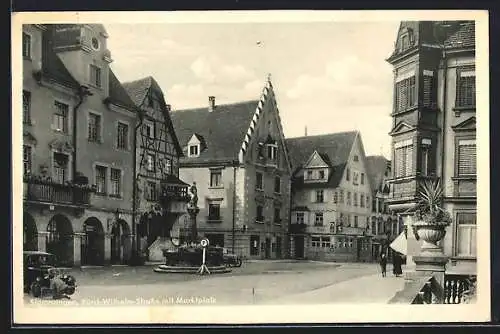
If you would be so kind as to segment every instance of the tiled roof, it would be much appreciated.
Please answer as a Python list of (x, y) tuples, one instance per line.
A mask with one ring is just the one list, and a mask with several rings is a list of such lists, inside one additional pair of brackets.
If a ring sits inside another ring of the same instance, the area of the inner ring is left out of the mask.
[(445, 46), (449, 48), (454, 48), (475, 47), (475, 21), (466, 21), (461, 23), (460, 23), (457, 30), (451, 33), (445, 41)]
[(380, 188), (383, 178), (387, 168), (388, 160), (383, 156), (378, 155), (374, 156), (367, 156), (366, 158), (368, 175), (371, 181), (373, 192)]
[(126, 82), (122, 84), (124, 88), (127, 92), (130, 97), (137, 106), (141, 106), (154, 80), (151, 76), (149, 76), (144, 78), (130, 82)]
[(214, 111), (209, 112), (208, 107), (202, 108), (175, 111), (171, 112), (171, 118), (180, 143), (183, 148), (184, 152), (187, 152), (187, 143), (194, 134), (200, 135), (204, 138), (206, 145), (206, 149), (201, 151), (199, 157), (181, 159), (181, 163), (211, 163), (224, 162), (238, 160), (238, 155), (243, 141), (259, 102), (258, 100), (252, 100), (233, 104), (217, 105)]
[[(337, 187), (341, 179), (347, 161), (358, 132), (356, 131), (338, 133), (322, 135), (291, 138), (286, 139), (286, 143), (292, 166), (292, 170), (295, 174), (306, 162), (316, 150), (333, 169), (333, 170), (327, 183), (322, 183), (321, 185), (332, 187)], [(307, 186), (303, 182), (303, 178), (294, 178), (294, 186)], [(321, 184), (315, 184), (316, 187)]]
[(188, 186), (190, 185), (181, 180), (176, 176), (171, 174), (168, 174), (162, 178), (162, 183), (169, 185)]
[(127, 92), (114, 73), (110, 68), (109, 71), (109, 98), (113, 103), (136, 111), (137, 107), (130, 97)]
[(43, 76), (51, 79), (57, 82), (73, 88), (77, 88), (81, 86), (74, 77), (70, 73), (65, 66), (62, 61), (56, 53), (53, 48), (53, 41), (51, 37), (52, 33), (51, 29), (47, 29), (47, 30), (43, 32), (42, 43), (42, 72)]

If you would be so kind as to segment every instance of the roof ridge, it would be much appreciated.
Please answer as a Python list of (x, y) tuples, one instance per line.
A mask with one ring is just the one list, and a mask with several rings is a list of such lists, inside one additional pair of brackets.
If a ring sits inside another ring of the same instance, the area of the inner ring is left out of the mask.
[[(227, 107), (251, 103), (258, 103), (260, 99), (251, 99), (253, 100), (248, 100), (236, 102), (221, 104), (216, 104), (216, 108), (215, 108), (214, 112), (217, 112), (217, 107)], [(196, 107), (184, 109), (174, 109), (171, 111), (175, 112), (194, 111), (199, 110), (208, 109), (208, 106), (199, 106), (201, 107)]]
[(313, 138), (324, 137), (328, 136), (344, 134), (354, 134), (359, 133), (359, 130), (353, 130), (351, 131), (345, 131), (332, 133), (313, 135), (302, 136), (296, 137), (288, 137), (287, 140), (290, 139), (294, 139)]

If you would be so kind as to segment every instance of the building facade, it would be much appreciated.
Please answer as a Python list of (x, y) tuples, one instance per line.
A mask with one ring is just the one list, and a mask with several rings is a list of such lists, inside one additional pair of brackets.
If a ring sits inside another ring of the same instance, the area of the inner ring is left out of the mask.
[(24, 232), (24, 250), (39, 250), (54, 253), (64, 265), (99, 265), (112, 262), (118, 263), (125, 262), (130, 255), (132, 235), (131, 228), (131, 209), (133, 176), (131, 166), (134, 158), (131, 146), (117, 146), (120, 140), (131, 143), (130, 131), (121, 137), (119, 123), (129, 128), (135, 126), (137, 109), (110, 68), (111, 56), (106, 44), (108, 36), (102, 25), (59, 25), (23, 25), (23, 102)]
[[(212, 245), (223, 246), (244, 257), (253, 259), (268, 258), (281, 258), (286, 255), (290, 197), (290, 167), (286, 150), (281, 122), (272, 84), (268, 79), (259, 100), (223, 105), (216, 105), (214, 97), (209, 97), (209, 107), (175, 111), (171, 114), (175, 129), (185, 155), (180, 159), (180, 177), (183, 181), (197, 185), (200, 211), (197, 219), (198, 232), (209, 239)], [(190, 222), (186, 214), (174, 228), (174, 232), (180, 239), (187, 238)]]
[[(446, 255), (450, 256), (450, 263), (446, 270), (469, 271), (475, 272), (476, 258), (476, 146), (475, 29), (473, 21), (404, 22), (400, 25), (393, 54), (388, 58), (388, 62), (394, 66), (394, 88), (393, 127), (390, 133), (393, 145), (393, 172), (389, 200), (389, 208), (405, 216), (405, 225), (411, 226), (412, 218), (409, 214), (414, 206), (419, 183), (427, 179), (440, 179), (444, 190), (444, 207), (452, 215), (453, 221), (449, 227), (442, 245)], [(407, 233), (410, 257), (419, 249), (412, 233)]]
[(160, 261), (164, 259), (162, 249), (167, 248), (170, 241), (170, 231), (179, 218), (187, 212), (188, 191), (188, 185), (179, 179), (179, 160), (183, 153), (176, 136), (170, 116), (170, 105), (166, 104), (165, 97), (158, 83), (151, 76), (142, 79), (122, 84), (140, 110), (139, 119), (132, 135), (135, 136), (135, 192), (135, 218), (139, 238), (138, 250), (152, 261)]
[(362, 141), (359, 131), (351, 132), (294, 138), (288, 138), (286, 141), (292, 163), (292, 200), (290, 234), (290, 255), (294, 258), (301, 258), (338, 261), (371, 261), (371, 239), (368, 232), (371, 212), (372, 193)]
[(372, 211), (370, 221), (370, 233), (373, 237), (372, 242), (372, 259), (376, 260), (380, 259), (380, 255), (384, 253), (388, 256), (388, 260), (392, 260), (392, 249), (388, 246), (398, 235), (404, 231), (403, 219), (390, 211), (387, 201), (390, 191), (390, 186), (388, 182), (392, 175), (391, 162), (383, 156), (368, 156), (367, 161), (369, 172), (369, 176), (372, 186)]

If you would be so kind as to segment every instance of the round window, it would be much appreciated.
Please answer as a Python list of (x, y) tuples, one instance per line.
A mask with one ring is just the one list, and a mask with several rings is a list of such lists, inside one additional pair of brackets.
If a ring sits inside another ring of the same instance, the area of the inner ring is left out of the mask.
[(95, 50), (99, 49), (99, 40), (97, 38), (93, 37), (91, 41), (92, 42), (92, 46)]

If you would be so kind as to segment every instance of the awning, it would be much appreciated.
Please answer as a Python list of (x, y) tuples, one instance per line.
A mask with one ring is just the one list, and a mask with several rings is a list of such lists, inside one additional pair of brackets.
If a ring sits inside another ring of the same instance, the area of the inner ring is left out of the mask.
[(402, 254), (407, 255), (408, 251), (407, 250), (407, 240), (403, 231), (390, 245), (390, 246), (393, 250)]
[(416, 208), (416, 203), (414, 202), (408, 202), (410, 203), (394, 204), (389, 204), (389, 208), (391, 211), (395, 211), (398, 213), (412, 212), (410, 211)]

